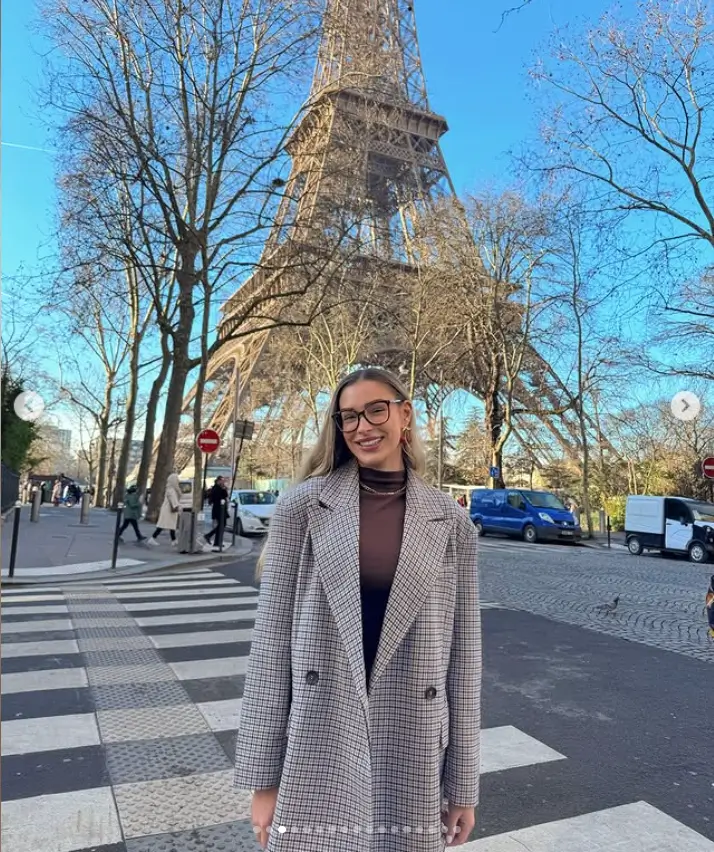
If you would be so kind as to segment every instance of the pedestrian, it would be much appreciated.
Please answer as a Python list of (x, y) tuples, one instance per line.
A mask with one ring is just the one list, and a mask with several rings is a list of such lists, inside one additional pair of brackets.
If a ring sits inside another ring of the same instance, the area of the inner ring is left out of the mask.
[(252, 823), (261, 847), (289, 852), (440, 852), (444, 847), (443, 822), (449, 845), (462, 845), (473, 828), (479, 796), (480, 744), (481, 643), (476, 534), (472, 523), (449, 496), (423, 482), (425, 455), (406, 387), (388, 372), (372, 368), (352, 372), (336, 386), (325, 422), (296, 487), (284, 494), (272, 517), (269, 536), (258, 565), (260, 593), (242, 702), (236, 752), (235, 786), (252, 790)]
[[(211, 506), (211, 516), (215, 526), (204, 537), (207, 544), (212, 545), (215, 541), (212, 541), (219, 531), (221, 524), (221, 516), (223, 516), (223, 529), (225, 529), (228, 515), (228, 492), (225, 483), (224, 477), (220, 476), (215, 479), (213, 487), (208, 491), (208, 499)], [(213, 550), (218, 551), (221, 549), (221, 541), (216, 540)]]
[(180, 482), (177, 473), (171, 473), (167, 480), (164, 497), (155, 531), (147, 543), (153, 546), (158, 546), (158, 538), (162, 531), (169, 530), (172, 546), (176, 547), (176, 531), (178, 524), (178, 518), (180, 510)]
[(56, 480), (52, 489), (52, 502), (55, 507), (59, 505), (61, 497), (62, 489), (62, 485), (60, 480)]
[(138, 523), (141, 517), (142, 503), (136, 485), (131, 485), (126, 490), (124, 497), (123, 523), (119, 531), (119, 541), (123, 543), (122, 535), (129, 525), (131, 525), (135, 533), (138, 542), (146, 541), (147, 537), (142, 535), (139, 528)]

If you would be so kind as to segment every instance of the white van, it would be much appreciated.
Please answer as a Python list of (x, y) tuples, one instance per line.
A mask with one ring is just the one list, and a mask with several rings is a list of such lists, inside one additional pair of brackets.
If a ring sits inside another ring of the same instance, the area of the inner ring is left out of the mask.
[(714, 555), (714, 504), (681, 497), (628, 496), (626, 505), (625, 528), (627, 547), (632, 555), (639, 555), (645, 550), (658, 550), (663, 552), (686, 553), (692, 562), (704, 564)]

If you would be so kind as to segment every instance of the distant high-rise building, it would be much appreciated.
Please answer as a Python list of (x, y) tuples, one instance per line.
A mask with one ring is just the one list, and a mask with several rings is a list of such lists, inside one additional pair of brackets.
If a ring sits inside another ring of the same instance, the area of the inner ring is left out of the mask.
[(68, 429), (63, 429), (49, 425), (42, 426), (42, 432), (48, 441), (59, 445), (65, 449), (69, 450), (71, 447), (72, 431)]

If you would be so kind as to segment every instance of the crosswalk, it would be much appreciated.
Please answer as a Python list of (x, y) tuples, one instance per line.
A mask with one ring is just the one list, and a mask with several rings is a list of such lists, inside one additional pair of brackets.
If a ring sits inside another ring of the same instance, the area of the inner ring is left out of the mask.
[[(250, 825), (250, 796), (232, 787), (232, 764), (244, 681), (258, 598), (257, 590), (206, 568), (186, 568), (156, 575), (126, 577), (100, 585), (89, 582), (6, 590), (2, 594), (2, 852), (190, 852), (224, 848), (233, 852), (258, 851)], [(460, 847), (465, 852), (601, 852), (650, 850), (655, 836), (658, 852), (714, 852), (714, 843), (643, 801), (637, 800), (472, 841)], [(524, 772), (553, 771), (568, 765), (569, 755), (510, 724), (482, 731), (482, 770), (485, 778)], [(484, 609), (498, 608), (496, 602), (485, 602)]]

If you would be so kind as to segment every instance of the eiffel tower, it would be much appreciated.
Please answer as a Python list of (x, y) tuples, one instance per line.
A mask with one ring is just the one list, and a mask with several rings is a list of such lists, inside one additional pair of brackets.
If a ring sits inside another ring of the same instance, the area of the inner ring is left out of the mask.
[[(281, 292), (298, 253), (317, 258), (320, 235), (349, 228), (352, 253), (351, 273), (377, 259), (391, 269), (407, 274), (414, 269), (410, 247), (419, 214), (455, 194), (439, 141), (448, 130), (447, 121), (430, 107), (419, 51), (413, 0), (328, 0), (308, 108), (288, 144), (291, 169), (284, 196), (256, 271), (223, 306), (218, 335), (227, 339), (239, 323), (243, 337), (227, 340), (209, 365), (204, 397), (204, 424), (224, 436), (231, 433), (234, 411), (239, 405), (254, 410), (267, 400), (249, 399), (252, 381), (272, 333), (263, 322), (245, 317), (247, 304), (261, 294)], [(575, 460), (579, 458), (581, 440), (575, 425), (563, 416), (560, 423), (519, 414), (514, 430), (515, 437), (538, 464), (548, 463), (555, 445)], [(521, 377), (516, 391), (522, 409), (536, 410), (539, 402), (554, 405), (561, 397), (557, 379), (535, 352), (533, 375)], [(193, 457), (193, 442), (188, 428), (176, 449), (175, 469), (180, 471)], [(184, 414), (189, 413), (195, 394), (194, 387), (184, 399)], [(352, 210), (353, 220), (345, 225), (345, 214)]]

